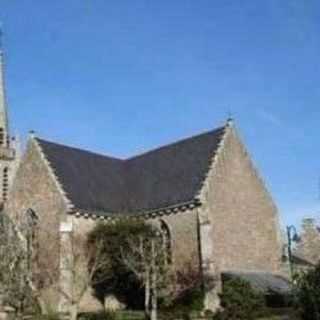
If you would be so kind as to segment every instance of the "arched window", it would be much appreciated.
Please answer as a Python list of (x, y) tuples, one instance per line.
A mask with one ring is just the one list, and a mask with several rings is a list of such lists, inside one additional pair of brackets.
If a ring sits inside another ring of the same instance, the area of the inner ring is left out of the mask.
[(166, 260), (168, 264), (171, 264), (172, 262), (172, 252), (171, 239), (171, 235), (170, 230), (166, 222), (162, 220), (160, 222), (160, 230), (162, 235), (164, 251), (166, 255)]
[(9, 180), (9, 169), (10, 168), (6, 167), (3, 169), (2, 186), (2, 195), (3, 201), (6, 201), (8, 196)]

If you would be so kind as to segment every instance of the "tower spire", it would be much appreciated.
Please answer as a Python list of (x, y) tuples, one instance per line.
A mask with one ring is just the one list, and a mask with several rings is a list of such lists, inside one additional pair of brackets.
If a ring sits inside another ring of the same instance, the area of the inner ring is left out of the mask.
[(0, 23), (0, 208), (4, 206), (6, 201), (8, 198), (10, 188), (17, 169), (20, 157), (17, 151), (16, 145), (16, 141), (12, 141), (9, 132), (9, 126), (7, 104), (6, 96), (5, 75), (4, 51), (3, 46), (3, 34), (1, 22)]
[(5, 87), (4, 63), (3, 42), (3, 33), (1, 25), (0, 26), (0, 147), (8, 147), (9, 145), (9, 130), (8, 126), (7, 105)]

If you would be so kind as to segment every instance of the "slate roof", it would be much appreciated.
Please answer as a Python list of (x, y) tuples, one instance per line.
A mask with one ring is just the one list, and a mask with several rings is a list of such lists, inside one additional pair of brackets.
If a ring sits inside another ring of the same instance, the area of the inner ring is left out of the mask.
[(68, 197), (77, 209), (104, 214), (117, 213), (135, 214), (141, 212), (150, 211), (193, 201), (199, 191), (207, 173), (212, 159), (225, 132), (225, 126), (217, 129), (170, 144), (140, 155), (124, 160), (114, 158), (58, 144), (37, 138), (36, 139)]
[(283, 277), (269, 273), (259, 272), (237, 272), (233, 271), (231, 272), (225, 272), (222, 274), (223, 280), (239, 278), (250, 283), (251, 287), (258, 291), (267, 295), (285, 295), (290, 294), (291, 289), (289, 281)]

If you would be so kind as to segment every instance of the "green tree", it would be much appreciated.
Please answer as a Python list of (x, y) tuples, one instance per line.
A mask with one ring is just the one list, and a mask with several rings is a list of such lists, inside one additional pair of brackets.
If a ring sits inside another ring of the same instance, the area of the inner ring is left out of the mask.
[(320, 262), (315, 268), (307, 272), (301, 274), (296, 277), (296, 292), (297, 304), (299, 311), (301, 315), (304, 320), (320, 320)]

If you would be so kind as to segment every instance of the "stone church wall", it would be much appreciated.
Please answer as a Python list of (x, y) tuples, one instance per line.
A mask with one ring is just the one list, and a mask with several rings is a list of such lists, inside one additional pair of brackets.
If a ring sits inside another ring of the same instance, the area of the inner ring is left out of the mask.
[(281, 241), (277, 210), (252, 164), (250, 158), (239, 139), (234, 128), (228, 128), (229, 132), (226, 137), (215, 164), (213, 170), (209, 175), (205, 192), (203, 196), (204, 204), (200, 209), (203, 216), (207, 215), (211, 229), (207, 241), (211, 241), (210, 248), (212, 259), (216, 269), (221, 271), (228, 270), (266, 271), (276, 273), (280, 272), (281, 258)]
[(184, 269), (191, 267), (195, 270), (199, 270), (200, 263), (199, 258), (200, 258), (199, 249), (198, 219), (196, 209), (191, 209), (186, 211), (170, 215), (163, 218), (162, 220), (165, 221), (169, 228), (170, 232), (172, 252), (172, 260), (176, 268), (181, 271), (188, 271)]
[[(35, 241), (38, 248), (38, 259), (44, 258), (46, 265), (52, 265), (54, 269), (59, 263), (59, 252), (58, 248), (60, 219), (65, 213), (67, 208), (63, 198), (57, 188), (55, 183), (52, 178), (35, 142), (30, 139), (28, 149), (18, 170), (5, 209), (12, 218), (20, 224), (25, 221), (24, 216), (27, 210), (31, 209), (35, 212), (39, 219), (37, 230), (43, 230), (37, 232)], [(57, 294), (49, 289), (43, 295), (49, 304), (53, 305), (58, 305), (58, 301)]]

